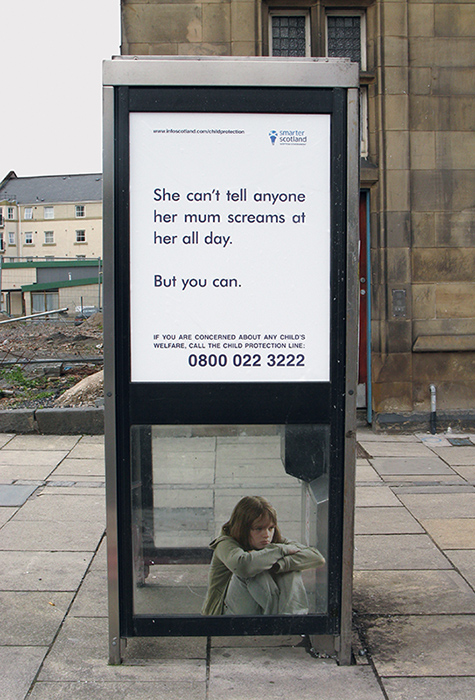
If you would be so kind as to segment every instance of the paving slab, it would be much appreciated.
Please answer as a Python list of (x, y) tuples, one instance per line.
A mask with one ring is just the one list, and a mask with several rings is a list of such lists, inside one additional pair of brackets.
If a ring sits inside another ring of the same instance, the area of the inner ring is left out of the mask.
[(419, 442), (391, 442), (387, 441), (383, 442), (360, 440), (358, 442), (372, 458), (381, 457), (431, 457), (430, 448)]
[(206, 640), (199, 638), (191, 645), (180, 639), (173, 638), (173, 644), (169, 639), (133, 640), (142, 642), (137, 644), (128, 644), (124, 657), (124, 662), (118, 666), (108, 665), (108, 624), (106, 618), (67, 618), (39, 674), (39, 681), (80, 681), (86, 678), (92, 681), (156, 681), (179, 682), (185, 678), (189, 682), (203, 682), (206, 678)]
[(354, 575), (354, 588), (353, 605), (359, 614), (393, 615), (402, 614), (417, 615), (475, 613), (475, 592), (455, 570), (434, 570), (430, 571), (357, 571)]
[(365, 482), (382, 482), (381, 476), (377, 473), (375, 469), (367, 463), (368, 464), (356, 464), (356, 483)]
[(464, 479), (470, 484), (475, 485), (475, 466), (453, 466), (454, 471), (456, 472)]
[(355, 502), (357, 507), (372, 506), (391, 506), (400, 507), (401, 503), (397, 497), (389, 487), (384, 485), (380, 485), (376, 486), (357, 486), (355, 492)]
[(94, 617), (96, 618), (108, 616), (107, 592), (107, 576), (105, 571), (94, 570), (88, 572), (76, 596), (73, 604), (69, 613), (73, 617)]
[(92, 442), (81, 439), (68, 455), (72, 459), (89, 459), (104, 460), (105, 455), (104, 444), (101, 442)]
[(1, 507), (0, 510), (0, 528), (14, 516), (18, 509), (17, 507)]
[(432, 678), (428, 677), (426, 678), (383, 678), (383, 684), (389, 700), (447, 700), (451, 698), (454, 700), (473, 700), (475, 697), (475, 677), (455, 678), (446, 677)]
[(152, 700), (166, 700), (186, 698), (186, 700), (206, 700), (206, 683), (182, 680), (170, 682), (156, 680), (149, 682), (122, 681), (118, 682), (81, 680), (76, 682), (37, 682), (28, 700), (92, 700)]
[(90, 478), (94, 476), (105, 478), (105, 463), (104, 459), (92, 459), (70, 458), (68, 457), (55, 469), (51, 477), (56, 480), (65, 477), (72, 476), (76, 477), (81, 476)]
[(0, 591), (0, 618), (2, 622), (0, 629), (0, 645), (42, 646), (46, 646), (51, 644), (67, 612), (73, 597), (74, 592), (26, 592)]
[(419, 438), (414, 434), (400, 434), (396, 435), (394, 434), (374, 433), (371, 428), (358, 428), (357, 433), (357, 438), (358, 442), (364, 441), (397, 443), (401, 442), (408, 443), (419, 442)]
[(160, 437), (154, 435), (154, 430), (152, 427), (152, 446), (161, 453), (164, 452), (178, 454), (193, 454), (199, 452), (214, 452), (216, 449), (216, 437), (193, 437), (189, 438), (169, 437)]
[(234, 636), (210, 637), (210, 648), (222, 648), (247, 647), (261, 649), (265, 647), (296, 647), (303, 646), (301, 636), (297, 635), (282, 636), (278, 635), (264, 635), (260, 636)]
[(411, 534), (424, 533), (424, 530), (417, 521), (403, 506), (398, 507), (357, 507), (355, 513), (355, 534), (360, 535), (365, 535), (374, 534), (378, 535), (385, 534)]
[(5, 448), (0, 450), (0, 466), (13, 466), (17, 467), (34, 465), (39, 466), (44, 466), (53, 469), (67, 456), (68, 452), (64, 450), (33, 450), (29, 449), (21, 450), (14, 450)]
[(454, 474), (449, 466), (436, 456), (430, 456), (426, 457), (376, 457), (370, 461), (376, 470), (381, 476), (392, 475), (427, 475)]
[(399, 497), (402, 502), (414, 516), (420, 520), (437, 517), (437, 519), (448, 518), (454, 518), (475, 517), (475, 492), (471, 493), (459, 493), (427, 494), (403, 494), (399, 493)]
[(468, 549), (466, 550), (448, 550), (445, 554), (471, 586), (475, 588), (475, 549)]
[(18, 484), (0, 484), (0, 507), (11, 506), (22, 506), (31, 495), (33, 494), (37, 487), (36, 485)]
[(383, 481), (392, 487), (404, 484), (411, 484), (432, 486), (437, 485), (464, 485), (467, 483), (454, 470), (446, 474), (423, 474), (419, 475), (413, 474), (393, 474), (383, 476)]
[(263, 700), (275, 700), (285, 698), (299, 698), (299, 700), (335, 700), (343, 698), (347, 700), (383, 700), (384, 696), (369, 666), (338, 667), (335, 662), (313, 658), (301, 648), (273, 648), (265, 647), (260, 649), (240, 648), (212, 649), (209, 683), (209, 700)]
[[(33, 461), (23, 465), (10, 464), (2, 465), (0, 463), (0, 483), (6, 483), (19, 480), (24, 481), (44, 482), (56, 467), (56, 464), (38, 464)], [(20, 451), (18, 454), (22, 454)]]
[(427, 535), (356, 535), (355, 540), (355, 570), (416, 570), (445, 569), (450, 568), (450, 564)]
[(217, 456), (218, 460), (230, 461), (241, 460), (248, 461), (272, 459), (280, 460), (281, 457), (282, 445), (280, 437), (274, 437), (270, 440), (264, 441), (259, 438), (255, 439), (249, 438), (250, 439), (242, 438), (232, 443), (223, 443), (218, 440), (217, 451)]
[(430, 519), (422, 520), (421, 524), (442, 550), (458, 549), (475, 549), (475, 518), (463, 518), (459, 519), (455, 518), (450, 519)]
[(11, 433), (12, 434), (4, 433), (0, 433), (0, 449), (2, 448), (10, 442), (15, 436), (15, 434)]
[(24, 700), (33, 681), (48, 650), (48, 646), (2, 646), (0, 649), (0, 675), (2, 687), (1, 692), (2, 700)]
[(95, 551), (104, 531), (104, 524), (92, 521), (82, 521), (80, 525), (74, 522), (56, 521), (41, 521), (19, 520), (11, 519), (0, 531), (0, 550), (13, 550), (24, 552), (29, 550), (48, 551)]
[(449, 447), (451, 446), (446, 436), (442, 435), (436, 435), (416, 433), (416, 438), (420, 439), (425, 445), (431, 447), (435, 446), (440, 447)]
[(59, 451), (66, 450), (70, 450), (80, 441), (80, 436), (60, 435), (16, 435), (8, 444), (8, 450), (20, 450), (24, 451), (47, 450)]
[(36, 552), (0, 551), (0, 590), (7, 591), (75, 591), (83, 578), (92, 556), (91, 552), (56, 552), (40, 551)]
[(436, 454), (448, 464), (452, 466), (459, 465), (475, 466), (475, 445), (470, 447), (434, 447), (433, 449)]
[(366, 620), (367, 627), (366, 632), (369, 650), (377, 672), (383, 677), (436, 676), (475, 676), (475, 656), (473, 652), (473, 641), (475, 637), (475, 615), (423, 615), (421, 616), (395, 616)]
[(97, 490), (90, 496), (69, 494), (65, 495), (59, 494), (41, 493), (31, 499), (20, 509), (15, 518), (16, 521), (26, 520), (64, 522), (70, 521), (78, 523), (94, 521), (105, 525), (105, 503), (103, 495)]

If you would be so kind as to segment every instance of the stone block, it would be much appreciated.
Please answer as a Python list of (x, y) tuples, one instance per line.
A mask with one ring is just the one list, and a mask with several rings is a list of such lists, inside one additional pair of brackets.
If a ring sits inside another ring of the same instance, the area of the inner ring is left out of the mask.
[(414, 284), (412, 287), (412, 308), (413, 310), (412, 317), (415, 319), (435, 318), (435, 303), (436, 285), (426, 284)]
[(207, 3), (202, 5), (203, 29), (202, 41), (209, 43), (218, 43), (229, 42), (231, 38), (231, 6), (227, 4)]
[(392, 382), (378, 383), (374, 382), (373, 387), (373, 408), (377, 413), (394, 412), (402, 412), (411, 411), (413, 407), (412, 396), (412, 383), (408, 382)]
[(473, 335), (475, 332), (475, 319), (426, 319), (424, 320), (414, 320), (413, 327), (414, 337), (434, 335), (435, 336), (460, 336)]
[(437, 105), (437, 100), (432, 96), (411, 95), (409, 99), (409, 127), (411, 130), (419, 130), (428, 131), (432, 130), (436, 127), (438, 110)]
[(432, 68), (423, 67), (421, 68), (412, 68), (409, 74), (409, 91), (410, 95), (429, 95), (431, 91), (432, 77)]
[(131, 45), (136, 43), (147, 44), (193, 41), (201, 41), (201, 5), (180, 3), (168, 3), (166, 4), (141, 4), (127, 5), (122, 8), (122, 21), (123, 31), (127, 41)]
[(170, 55), (168, 56), (176, 55), (181, 52), (178, 51), (178, 44), (175, 42), (159, 42), (155, 43), (149, 44), (149, 49), (150, 55)]
[(442, 282), (471, 282), (473, 279), (473, 272), (475, 268), (475, 249), (471, 248), (464, 249), (448, 248), (442, 249), (438, 248), (430, 249), (425, 249), (419, 248), (412, 251), (412, 262), (413, 278), (414, 282), (435, 282), (440, 284)]
[(468, 67), (464, 68), (440, 68), (437, 72), (437, 81), (434, 81), (433, 88), (433, 94), (438, 95), (473, 95), (475, 88), (475, 75), (473, 68)]
[(8, 432), (25, 434), (37, 432), (37, 428), (35, 420), (35, 411), (32, 409), (21, 409), (7, 410), (0, 410), (0, 433), (10, 433)]
[[(402, 319), (387, 322), (387, 349), (389, 354), (398, 353), (406, 353), (410, 351), (412, 347), (412, 332), (411, 321)], [(407, 316), (410, 316), (409, 311)]]
[(78, 435), (82, 434), (95, 435), (100, 435), (104, 433), (104, 412), (103, 408), (82, 407), (65, 409), (58, 408), (44, 409), (38, 409), (35, 414), (39, 432), (43, 434), (70, 435)]
[[(387, 248), (387, 279), (390, 284), (404, 284), (410, 282), (410, 249), (401, 247), (402, 248)], [(407, 299), (409, 299), (409, 295), (407, 295)]]
[(433, 212), (417, 212), (411, 211), (411, 218), (412, 247), (427, 247), (432, 248), (436, 246), (436, 214)]
[(416, 170), (434, 170), (436, 166), (436, 145), (435, 134), (432, 132), (417, 131), (411, 133), (410, 140), (410, 149), (411, 167)]
[(230, 51), (230, 43), (205, 43), (201, 42), (197, 43), (178, 44), (178, 54), (181, 55), (208, 56), (219, 55), (217, 56), (225, 55), (229, 55)]
[(475, 23), (475, 6), (469, 3), (461, 4), (457, 4), (447, 3), (436, 4), (434, 10), (434, 27), (436, 36), (460, 38), (464, 36), (473, 36)]
[(409, 168), (409, 133), (405, 131), (389, 131), (386, 135), (386, 160), (388, 170), (404, 170)]
[(392, 66), (408, 66), (408, 43), (407, 38), (396, 36), (388, 36), (383, 39), (384, 47), (384, 55), (385, 67)]
[(385, 94), (408, 94), (408, 84), (409, 76), (407, 67), (396, 66), (398, 67), (388, 67), (385, 71)]
[(449, 168), (467, 170), (473, 170), (475, 166), (473, 155), (475, 148), (475, 133), (465, 132), (443, 132), (435, 135), (435, 144), (436, 162), (435, 164), (437, 168)]
[(238, 2), (232, 2), (231, 7), (231, 20), (233, 29), (232, 36), (233, 42), (245, 42), (251, 45), (254, 44), (256, 35), (256, 7), (254, 2), (248, 2), (245, 0), (241, 0)]
[(407, 131), (409, 124), (409, 120), (408, 116), (409, 110), (409, 99), (407, 95), (388, 95), (384, 97), (385, 103), (385, 110), (386, 110), (384, 127), (388, 130)]
[(437, 119), (437, 126), (439, 130), (470, 131), (475, 129), (475, 121), (474, 96), (452, 96), (450, 97), (431, 98), (438, 100)]
[[(431, 37), (434, 33), (434, 6), (431, 4), (411, 3), (408, 7), (408, 32), (411, 39), (426, 37)], [(415, 44), (420, 42), (411, 42)]]
[(475, 188), (475, 169), (468, 170), (443, 170), (439, 171), (441, 176), (442, 189), (441, 193), (442, 197), (441, 201), (442, 205), (437, 208), (447, 211), (461, 211), (474, 208), (475, 200), (474, 196)]
[(454, 318), (475, 317), (474, 298), (475, 300), (475, 284), (467, 283), (455, 283), (448, 285), (437, 285), (436, 290), (436, 314), (438, 318), (443, 318), (447, 317)]
[(458, 248), (475, 247), (475, 214), (474, 209), (458, 212), (443, 212), (435, 214), (435, 229), (436, 235), (435, 240), (435, 244), (442, 247), (449, 247), (453, 246)]
[(383, 17), (383, 33), (385, 37), (394, 36), (396, 37), (407, 36), (407, 10), (405, 2), (385, 2)]
[(374, 382), (384, 382), (389, 381), (396, 377), (401, 381), (410, 381), (412, 374), (412, 353), (393, 353), (385, 356), (384, 359), (379, 355), (375, 355), (372, 362), (373, 378)]
[[(231, 55), (236, 56), (253, 56), (256, 52), (256, 47), (257, 45), (255, 41), (231, 41), (231, 47), (232, 45)], [(256, 55), (261, 55), (261, 50), (260, 52)]]
[(411, 238), (411, 220), (410, 213), (406, 211), (396, 211), (394, 212), (387, 212), (386, 217), (386, 235), (388, 248), (400, 248), (409, 247)]

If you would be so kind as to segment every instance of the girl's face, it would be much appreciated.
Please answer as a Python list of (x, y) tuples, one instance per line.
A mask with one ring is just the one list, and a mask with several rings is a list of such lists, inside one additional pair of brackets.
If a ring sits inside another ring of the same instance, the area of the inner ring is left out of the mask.
[(261, 550), (270, 544), (274, 538), (275, 527), (274, 523), (265, 516), (262, 516), (255, 520), (252, 524), (249, 537), (249, 543), (251, 549)]

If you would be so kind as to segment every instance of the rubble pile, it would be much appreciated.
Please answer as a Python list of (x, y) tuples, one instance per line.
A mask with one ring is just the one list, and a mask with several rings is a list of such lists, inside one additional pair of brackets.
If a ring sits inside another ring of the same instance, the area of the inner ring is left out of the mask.
[[(76, 326), (71, 319), (21, 321), (0, 325), (0, 409), (13, 408), (39, 408), (55, 406), (64, 392), (76, 385), (85, 378), (98, 373), (102, 368), (100, 361), (103, 354), (103, 341), (102, 314), (98, 313)], [(103, 395), (102, 381), (96, 381), (71, 395), (68, 402), (59, 405), (78, 406), (94, 406), (101, 402)]]

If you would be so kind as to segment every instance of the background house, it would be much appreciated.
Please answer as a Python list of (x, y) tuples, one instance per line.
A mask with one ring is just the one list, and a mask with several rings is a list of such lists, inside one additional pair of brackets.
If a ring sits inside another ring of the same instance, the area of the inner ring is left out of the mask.
[(360, 406), (367, 405), (369, 419), (378, 425), (427, 426), (431, 383), (437, 388), (438, 419), (454, 425), (460, 420), (473, 423), (475, 416), (475, 277), (475, 86), (473, 81), (475, 57), (475, 2), (428, 0), (289, 0), (158, 1), (122, 0), (122, 53), (140, 55), (203, 55), (346, 56), (360, 64), (361, 90), (361, 263)]
[(0, 247), (2, 255), (1, 279), (2, 309), (13, 316), (67, 307), (73, 315), (77, 306), (101, 306), (102, 244), (102, 174), (31, 177), (18, 177), (12, 170), (0, 184)]

